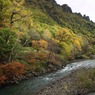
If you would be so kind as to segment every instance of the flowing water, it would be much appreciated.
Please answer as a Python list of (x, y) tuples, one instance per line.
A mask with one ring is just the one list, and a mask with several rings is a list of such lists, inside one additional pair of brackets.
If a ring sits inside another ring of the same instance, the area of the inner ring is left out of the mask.
[(85, 67), (86, 68), (93, 67), (91, 68), (95, 67), (95, 60), (88, 60), (84, 61), (76, 62), (66, 65), (68, 66), (64, 67), (64, 69), (59, 70), (55, 72), (49, 73), (51, 74), (46, 74), (46, 75), (30, 79), (26, 81), (23, 81), (18, 84), (10, 86), (4, 87), (5, 88), (0, 88), (0, 95), (31, 95), (36, 92), (42, 89), (46, 86), (59, 79), (64, 77), (65, 76), (69, 75), (71, 72), (71, 71), (81, 68)]

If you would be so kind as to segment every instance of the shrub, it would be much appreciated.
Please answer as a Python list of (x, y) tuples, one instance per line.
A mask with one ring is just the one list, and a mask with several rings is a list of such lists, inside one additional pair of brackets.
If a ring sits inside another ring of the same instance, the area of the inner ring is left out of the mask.
[(0, 85), (5, 84), (6, 78), (5, 76), (0, 74)]
[(48, 52), (42, 51), (38, 51), (40, 52), (29, 52), (25, 53), (23, 57), (22, 56), (22, 60), (23, 60), (27, 63), (26, 66), (26, 70), (31, 71), (37, 70), (43, 68), (43, 67), (47, 61), (48, 59)]
[(6, 80), (5, 79), (12, 80), (16, 77), (17, 77), (23, 74), (24, 73), (24, 69), (25, 69), (24, 65), (18, 62), (13, 61), (13, 62), (10, 63), (5, 65), (1, 65), (0, 68), (2, 72), (2, 76), (0, 76), (1, 79), (3, 79), (2, 81)]
[(90, 69), (84, 70), (79, 71), (76, 76), (78, 80), (77, 79), (77, 84), (78, 88), (91, 90), (92, 91), (95, 87), (95, 69), (91, 68)]

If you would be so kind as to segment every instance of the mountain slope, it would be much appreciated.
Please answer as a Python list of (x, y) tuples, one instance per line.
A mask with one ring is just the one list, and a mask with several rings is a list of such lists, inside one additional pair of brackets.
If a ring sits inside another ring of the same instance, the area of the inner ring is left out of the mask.
[[(95, 41), (94, 43), (95, 28), (95, 24), (91, 21), (89, 20), (91, 19), (86, 19), (90, 17), (86, 16), (83, 16), (79, 13), (73, 13), (71, 8), (66, 4), (65, 4), (61, 6), (56, 3), (55, 0), (39, 0), (41, 1), (35, 0), (24, 0), (26, 1), (25, 3), (26, 7), (30, 8), (31, 9), (33, 13), (32, 13), (35, 24), (36, 23), (35, 25), (39, 23), (36, 28), (39, 31), (43, 31), (47, 28), (52, 34), (54, 38), (55, 37), (57, 32), (61, 30), (63, 28), (69, 29), (71, 31), (76, 35), (76, 37), (80, 39), (80, 37), (82, 41), (83, 39), (83, 43), (84, 45), (80, 47), (83, 49), (84, 49), (85, 46), (86, 45), (88, 44), (88, 48), (90, 44), (90, 46), (94, 46)], [(39, 27), (43, 29), (41, 29), (39, 30)], [(86, 53), (88, 51), (87, 49)], [(80, 44), (82, 45), (81, 42)], [(84, 51), (85, 51), (85, 50), (82, 50)]]
[[(71, 8), (66, 4), (65, 4), (61, 6), (56, 3), (55, 0), (1, 0), (0, 3), (0, 8), (2, 15), (0, 15), (0, 53), (1, 51), (0, 60), (1, 64), (0, 69), (1, 70), (0, 75), (1, 84), (7, 83), (5, 82), (7, 81), (14, 80), (14, 77), (19, 78), (17, 77), (23, 74), (23, 73), (28, 74), (30, 74), (34, 76), (38, 74), (52, 71), (57, 69), (63, 65), (64, 65), (73, 59), (82, 59), (86, 58), (87, 59), (92, 57), (90, 56), (95, 54), (95, 24), (91, 21), (90, 20), (88, 16), (83, 16), (79, 13), (73, 13)], [(7, 75), (7, 70), (12, 74)], [(21, 68), (20, 71), (17, 69)], [(8, 65), (3, 64), (5, 63)]]
[[(39, 0), (41, 1), (34, 0), (36, 1), (32, 0), (26, 0), (27, 5), (34, 9), (36, 9), (51, 17), (51, 18), (61, 26), (64, 27), (68, 27), (70, 29), (74, 30), (74, 32), (85, 32), (83, 31), (93, 32), (94, 34), (95, 30), (95, 24), (89, 20), (85, 20), (84, 17), (81, 16), (81, 14), (73, 13), (72, 14), (72, 9), (67, 5), (65, 4), (61, 6), (56, 3), (55, 0)], [(85, 17), (86, 19), (86, 16)]]

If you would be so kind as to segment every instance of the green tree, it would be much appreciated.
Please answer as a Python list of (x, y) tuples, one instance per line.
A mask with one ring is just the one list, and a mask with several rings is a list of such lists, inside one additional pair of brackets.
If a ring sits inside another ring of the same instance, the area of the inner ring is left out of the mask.
[(18, 42), (16, 41), (17, 39), (15, 32), (14, 32), (7, 28), (4, 28), (0, 30), (0, 60), (1, 64), (3, 62), (8, 62), (11, 55), (13, 59), (13, 57), (14, 57), (16, 53), (16, 48), (17, 50), (16, 46), (17, 48), (17, 43), (15, 47), (15, 42)]

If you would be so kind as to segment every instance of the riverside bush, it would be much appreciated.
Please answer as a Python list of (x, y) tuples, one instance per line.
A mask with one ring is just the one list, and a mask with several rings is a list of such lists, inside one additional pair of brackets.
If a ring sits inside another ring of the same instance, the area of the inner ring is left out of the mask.
[(83, 69), (77, 73), (77, 76), (76, 76), (78, 80), (77, 79), (77, 84), (78, 88), (84, 89), (93, 90), (95, 87), (95, 69), (94, 68), (90, 68), (90, 69), (83, 70)]
[(15, 79), (13, 78), (19, 77), (19, 76), (24, 74), (24, 72), (25, 66), (22, 64), (18, 62), (14, 61), (10, 63), (3, 65), (5, 64), (0, 65), (0, 85), (5, 83), (7, 79), (8, 81), (13, 80)]

